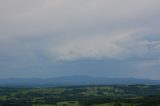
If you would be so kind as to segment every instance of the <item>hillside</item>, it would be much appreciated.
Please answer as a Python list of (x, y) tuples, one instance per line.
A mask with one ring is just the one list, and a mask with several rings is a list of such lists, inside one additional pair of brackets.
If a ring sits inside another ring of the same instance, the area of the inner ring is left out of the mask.
[(158, 80), (141, 79), (131, 78), (113, 78), (97, 77), (79, 76), (64, 76), (66, 77), (49, 78), (44, 79), (40, 78), (14, 78), (4, 79), (0, 79), (0, 86), (3, 87), (9, 86), (10, 87), (50, 87), (65, 86), (69, 86), (86, 85), (118, 85), (124, 85), (141, 84), (155, 85), (159, 85), (160, 83), (160, 81)]

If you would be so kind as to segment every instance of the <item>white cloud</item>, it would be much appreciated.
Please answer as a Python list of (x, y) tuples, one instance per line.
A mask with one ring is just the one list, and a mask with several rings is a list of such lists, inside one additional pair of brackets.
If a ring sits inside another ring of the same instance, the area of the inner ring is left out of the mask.
[(51, 53), (56, 56), (56, 58), (60, 59), (61, 60), (72, 60), (84, 58), (101, 58), (99, 59), (106, 58), (121, 58), (118, 56), (123, 56), (123, 55), (125, 52), (126, 51), (124, 45), (127, 44), (130, 39), (130, 32), (124, 32), (122, 33), (115, 33), (111, 35), (95, 35), (92, 37), (88, 36), (84, 37), (80, 37), (68, 40), (68, 41), (63, 42), (59, 45), (56, 45), (56, 47), (51, 48)]
[(56, 45), (56, 46), (49, 47), (49, 51), (54, 57), (55, 58), (59, 60), (73, 60), (85, 58), (96, 59), (103, 59), (107, 58), (120, 59), (124, 59), (129, 57), (148, 58), (152, 58), (159, 57), (160, 49), (160, 41), (150, 41), (144, 38), (144, 36), (137, 35), (137, 32), (131, 31), (128, 32), (126, 31), (122, 32), (113, 33), (110, 35), (95, 35), (91, 37), (89, 36), (83, 37), (85, 36), (70, 39), (68, 40), (62, 40), (62, 42), (61, 43)]
[[(39, 76), (42, 70), (42, 76), (49, 72), (49, 76), (52, 76), (51, 71), (56, 75), (56, 72), (64, 75), (64, 73), (72, 74), (84, 72), (84, 74), (89, 75), (93, 72), (93, 65), (96, 65), (94, 70), (102, 70), (104, 76), (111, 75), (116, 71), (115, 75), (122, 75), (127, 76), (127, 75), (146, 78), (159, 79), (160, 59), (160, 13), (159, 15), (160, 7), (160, 0), (9, 0), (0, 0), (0, 66), (2, 71), (0, 73), (1, 77), (16, 75), (25, 75), (23, 70), (27, 70), (29, 77), (33, 72), (33, 76)], [(77, 64), (77, 60), (82, 60), (90, 59), (103, 60), (112, 64), (102, 65), (99, 61), (93, 64), (88, 65), (84, 64)], [(61, 70), (71, 70), (73, 73), (65, 72)], [(75, 63), (72, 65), (62, 66), (70, 63)], [(63, 65), (57, 67), (58, 63), (63, 63)], [(113, 68), (115, 64), (117, 67)], [(15, 73), (19, 68), (20, 70)], [(95, 73), (100, 73), (95, 71)], [(119, 69), (120, 66), (121, 72)]]
[[(146, 37), (151, 36), (151, 38), (157, 37), (160, 32), (158, 28), (160, 27), (159, 20), (160, 16), (159, 12), (160, 8), (159, 6), (160, 2), (159, 0), (141, 0), (137, 1), (121, 0), (122, 1), (104, 0), (99, 1), (97, 0), (82, 0), (78, 1), (72, 0), (62, 0), (64, 1), (56, 0), (53, 1), (49, 0), (45, 1), (41, 0), (13, 0), (9, 2), (2, 0), (0, 2), (0, 24), (0, 32), (1, 50), (6, 50), (3, 48), (7, 47), (8, 48), (7, 52), (17, 52), (12, 50), (15, 49), (20, 53), (25, 54), (25, 49), (27, 45), (26, 54), (28, 56), (28, 52), (33, 55), (37, 50), (45, 54), (55, 58), (59, 60), (72, 60), (84, 58), (97, 58), (95, 59), (104, 58), (121, 58), (133, 56), (142, 56), (151, 52), (149, 46), (153, 45), (153, 52), (157, 52), (157, 45), (147, 43)], [(47, 40), (35, 40), (28, 42), (21, 42), (21, 39), (27, 39), (49, 39)], [(155, 53), (150, 53), (151, 55)]]

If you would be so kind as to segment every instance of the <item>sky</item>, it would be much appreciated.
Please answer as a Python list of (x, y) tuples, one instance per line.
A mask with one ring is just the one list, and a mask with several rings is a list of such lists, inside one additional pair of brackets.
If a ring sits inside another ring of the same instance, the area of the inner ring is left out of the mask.
[(37, 77), (46, 78), (64, 76), (80, 75), (89, 76), (125, 78), (128, 77), (152, 79), (156, 79), (160, 80), (160, 11), (160, 0), (0, 0), (0, 78), (25, 77), (23, 78)]

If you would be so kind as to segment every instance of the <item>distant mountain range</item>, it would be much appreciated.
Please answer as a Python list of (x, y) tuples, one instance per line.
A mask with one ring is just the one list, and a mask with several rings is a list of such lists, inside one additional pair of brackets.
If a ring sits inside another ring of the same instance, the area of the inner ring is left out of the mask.
[(14, 78), (4, 79), (0, 79), (0, 87), (51, 87), (66, 86), (70, 86), (87, 85), (114, 85), (119, 84), (117, 85), (124, 84), (122, 85), (126, 84), (128, 85), (135, 84), (143, 84), (156, 85), (160, 85), (160, 80), (152, 80), (146, 79), (128, 78), (113, 78), (97, 77), (79, 76), (66, 76), (66, 77), (48, 78), (45, 79), (41, 78)]

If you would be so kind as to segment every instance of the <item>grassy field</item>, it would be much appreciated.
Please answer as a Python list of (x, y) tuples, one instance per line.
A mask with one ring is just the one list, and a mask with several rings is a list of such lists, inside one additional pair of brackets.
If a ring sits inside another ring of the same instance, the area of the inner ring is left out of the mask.
[[(92, 106), (138, 106), (138, 104), (121, 103), (119, 105), (117, 104), (117, 105), (115, 105), (115, 103), (93, 104)], [(81, 106), (80, 104), (69, 104), (67, 102), (64, 102), (64, 104), (62, 102), (57, 103), (56, 105), (49, 105), (49, 104), (36, 104), (36, 105), (32, 105), (32, 106)], [(63, 105), (66, 104), (66, 105)], [(82, 106), (83, 106), (83, 105)]]
[[(160, 103), (160, 85), (106, 85), (108, 86), (102, 85), (97, 86), (93, 85), (95, 86), (76, 86), (66, 87), (46, 88), (8, 88), (0, 87), (0, 106), (115, 106), (115, 105), (116, 103), (120, 103), (120, 105), (116, 105), (117, 106), (145, 106), (149, 104), (149, 106), (152, 106), (152, 104), (158, 106)], [(67, 101), (76, 101), (79, 103), (72, 104), (64, 102)]]
[(31, 106), (56, 106), (56, 105), (44, 104), (38, 104), (34, 105)]

